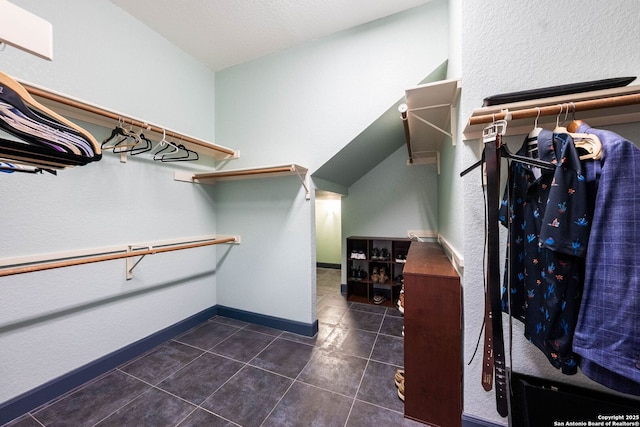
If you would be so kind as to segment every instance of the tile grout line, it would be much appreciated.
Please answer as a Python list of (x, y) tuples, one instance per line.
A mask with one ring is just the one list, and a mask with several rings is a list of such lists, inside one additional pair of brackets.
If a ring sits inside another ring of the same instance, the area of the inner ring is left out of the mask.
[(269, 413), (262, 421), (259, 426), (262, 426), (266, 422), (274, 411), (279, 405), (287, 394), (298, 380), (298, 379), (302, 373), (307, 367), (315, 357), (315, 345), (314, 348), (314, 352), (305, 365), (296, 376), (296, 377), (291, 383), (287, 389), (283, 394), (278, 401), (273, 407)]
[[(390, 315), (391, 308), (385, 307), (384, 311), (380, 313), (382, 318), (375, 334), (375, 339), (367, 357), (353, 356), (367, 360), (357, 387), (354, 397), (311, 384), (301, 380), (302, 374), (317, 357), (318, 352), (322, 350), (319, 339), (313, 344), (299, 341), (291, 337), (285, 336), (285, 332), (280, 330), (278, 335), (247, 329), (251, 324), (247, 323), (241, 326), (218, 320), (214, 317), (208, 320), (236, 328), (238, 329), (209, 349), (204, 349), (179, 341), (186, 333), (167, 341), (177, 343), (201, 351), (202, 353), (180, 368), (159, 381), (154, 385), (122, 370), (127, 365), (146, 356), (167, 343), (165, 343), (110, 371), (69, 393), (71, 395), (112, 372), (117, 371), (128, 376), (147, 384), (150, 388), (136, 395), (132, 399), (97, 422), (100, 423), (125, 407), (136, 401), (153, 389), (163, 392), (188, 404), (194, 408), (177, 422), (177, 427), (200, 409), (237, 426), (241, 425), (201, 406), (208, 399), (237, 376), (239, 372), (248, 367), (262, 370), (289, 379), (293, 378), (267, 369), (249, 364), (254, 360), (268, 347), (279, 339), (296, 342), (314, 348), (312, 355), (295, 377), (286, 390), (261, 423), (263, 426), (291, 390), (296, 382), (330, 393), (352, 399), (351, 405), (345, 421), (345, 427), (354, 413), (354, 408), (357, 401), (385, 410), (403, 414), (403, 412), (357, 398), (362, 387), (367, 369), (372, 366), (371, 362), (381, 363), (390, 366), (398, 366), (392, 363), (380, 361), (373, 359), (374, 351), (380, 338), (384, 336), (397, 337), (383, 332), (384, 320), (399, 317)], [(193, 403), (160, 387), (161, 383), (203, 357), (206, 352), (242, 364), (240, 368), (228, 379), (198, 404)], [(232, 357), (214, 352), (214, 348), (220, 345), (242, 330), (246, 330), (268, 336), (272, 338), (268, 344), (247, 362), (236, 359)], [(367, 310), (361, 310), (356, 306), (349, 304), (344, 314), (353, 311), (375, 313)], [(29, 416), (38, 424), (47, 427), (30, 412)], [(350, 327), (349, 328), (366, 332), (374, 332), (369, 330)], [(318, 302), (328, 296), (328, 294), (318, 298)], [(331, 327), (333, 329), (339, 326), (339, 322)], [(42, 406), (51, 405), (50, 401)], [(63, 399), (62, 395), (59, 399)]]
[(150, 388), (145, 390), (138, 394), (130, 400), (125, 403), (121, 406), (111, 412), (99, 420), (93, 425), (94, 427), (98, 425), (103, 421), (107, 419), (122, 409), (126, 407), (137, 400), (142, 396), (150, 392), (150, 391), (156, 387), (145, 381), (140, 380), (140, 379), (126, 373), (126, 372), (120, 371), (125, 374), (130, 376), (140, 381), (141, 381), (150, 386)]
[[(282, 333), (278, 334), (280, 335), (275, 336), (267, 334), (263, 334), (273, 338), (257, 355), (253, 357), (248, 361), (241, 361), (228, 356), (219, 354), (211, 351), (216, 347), (226, 340), (226, 339), (217, 344), (209, 350), (205, 350), (205, 353), (209, 353), (218, 356), (226, 358), (226, 359), (241, 363), (243, 366), (239, 369), (229, 378), (215, 390), (202, 400), (199, 404), (195, 405), (196, 407), (192, 413), (197, 409), (201, 409), (236, 425), (240, 425), (235, 422), (226, 418), (221, 415), (211, 411), (201, 405), (205, 402), (234, 378), (243, 370), (248, 366), (254, 367), (248, 363), (253, 360), (275, 341)], [(246, 324), (242, 329), (246, 328)], [(180, 421), (184, 421), (187, 417)], [(224, 323), (223, 321), (218, 323)], [(255, 330), (250, 332), (256, 332)]]
[[(162, 381), (155, 385), (134, 376), (134, 375), (123, 372), (123, 373), (132, 377), (150, 386), (149, 389), (141, 393), (131, 400), (99, 421), (94, 425), (96, 426), (101, 422), (108, 418), (116, 412), (132, 403), (143, 395), (154, 389), (167, 394), (180, 400), (194, 407), (193, 410), (186, 416), (178, 422), (177, 426), (197, 410), (200, 409), (205, 411), (232, 423), (238, 425), (237, 423), (207, 409), (201, 406), (203, 402), (207, 400), (212, 395), (222, 387), (222, 385), (212, 393), (205, 398), (200, 404), (196, 404), (182, 397), (160, 387), (158, 386)], [(241, 368), (227, 381), (236, 376), (239, 371), (243, 368)], [(234, 359), (230, 359), (238, 362), (240, 362)]]
[(377, 331), (376, 336), (368, 357), (367, 362), (361, 376), (358, 386), (354, 395), (353, 401), (344, 425), (346, 427), (353, 411), (360, 389), (364, 380), (365, 375), (371, 361), (372, 356), (381, 330), (384, 323), (384, 320), (386, 316), (387, 311), (386, 308)]
[[(240, 327), (234, 326), (239, 329), (209, 349), (204, 349), (188, 344), (173, 340), (169, 340), (169, 342), (173, 341), (197, 350), (202, 351), (202, 353), (176, 371), (171, 373), (154, 384), (125, 371), (120, 368), (125, 368), (128, 363), (114, 369), (122, 373), (146, 384), (152, 388), (138, 395), (122, 406), (109, 414), (98, 422), (98, 424), (129, 404), (136, 400), (142, 395), (153, 389), (166, 393), (195, 407), (191, 412), (178, 423), (178, 425), (199, 408), (219, 417), (224, 418), (219, 415), (212, 412), (201, 406), (201, 404), (217, 391), (240, 371), (244, 366), (233, 375), (213, 392), (206, 397), (200, 404), (196, 404), (171, 392), (160, 387), (160, 384), (172, 376), (183, 370), (207, 354), (213, 355), (237, 362), (241, 363), (246, 366), (246, 362), (240, 361), (227, 356), (216, 353), (211, 350), (239, 332), (247, 326)], [(235, 421), (227, 420), (235, 424)], [(222, 324), (224, 322), (218, 322)], [(162, 345), (157, 347), (162, 347)]]

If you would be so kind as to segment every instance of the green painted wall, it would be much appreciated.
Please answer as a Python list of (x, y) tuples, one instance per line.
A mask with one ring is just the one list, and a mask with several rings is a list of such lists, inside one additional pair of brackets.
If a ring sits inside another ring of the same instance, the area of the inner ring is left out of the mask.
[[(229, 168), (296, 163), (308, 168), (311, 175), (403, 96), (405, 88), (416, 85), (445, 60), (447, 52), (448, 18), (447, 0), (435, 0), (422, 6), (321, 39), (216, 73), (216, 142), (240, 150), (240, 159), (224, 163), (220, 167)], [(267, 179), (235, 184), (217, 184), (215, 201), (225, 208), (218, 212), (216, 226), (220, 233), (243, 235), (240, 247), (227, 253), (218, 252), (220, 261), (216, 273), (220, 286), (217, 293), (219, 304), (307, 323), (315, 320), (316, 211), (314, 194), (306, 202), (299, 179), (293, 177)], [(388, 183), (375, 183), (386, 190), (395, 191)], [(398, 231), (385, 227), (381, 232), (395, 235)], [(389, 196), (381, 192), (375, 196), (381, 200)], [(257, 301), (247, 295), (260, 295)], [(392, 204), (384, 208), (400, 209)], [(347, 217), (343, 209), (342, 222)], [(391, 216), (385, 220), (393, 224)]]
[(316, 199), (316, 263), (341, 264), (341, 200), (337, 198), (335, 199)]

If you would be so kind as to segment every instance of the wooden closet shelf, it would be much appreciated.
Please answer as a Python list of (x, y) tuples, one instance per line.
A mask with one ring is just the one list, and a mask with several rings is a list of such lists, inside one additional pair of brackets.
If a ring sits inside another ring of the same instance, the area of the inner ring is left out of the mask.
[(544, 98), (479, 108), (474, 110), (463, 132), (465, 140), (481, 139), (483, 127), (495, 120), (507, 119), (507, 134), (512, 135), (526, 134), (533, 129), (536, 116), (540, 127), (551, 129), (555, 127), (557, 118), (561, 122), (568, 120), (578, 119), (586, 122), (592, 126), (596, 126), (640, 122), (640, 85), (594, 91), (562, 96)]
[(296, 164), (288, 164), (284, 165), (270, 166), (228, 170), (200, 173), (182, 172), (178, 171), (174, 172), (174, 180), (196, 183), (212, 184), (218, 181), (234, 180), (263, 178), (267, 177), (290, 176), (298, 175), (306, 191), (306, 199), (310, 200), (310, 190), (309, 181), (307, 173), (308, 169)]
[(226, 180), (249, 179), (257, 177), (264, 177), (285, 176), (298, 174), (302, 175), (307, 173), (307, 169), (295, 164), (289, 164), (289, 165), (261, 167), (210, 172), (205, 173), (193, 174), (192, 180), (196, 181), (211, 180)]
[(159, 140), (165, 135), (173, 139), (175, 143), (184, 144), (187, 148), (195, 151), (202, 155), (212, 157), (216, 160), (238, 158), (238, 151), (190, 136), (135, 118), (88, 103), (23, 81), (18, 80), (21, 85), (40, 103), (62, 115), (104, 127), (113, 127), (119, 122), (145, 129), (145, 134), (149, 137)]

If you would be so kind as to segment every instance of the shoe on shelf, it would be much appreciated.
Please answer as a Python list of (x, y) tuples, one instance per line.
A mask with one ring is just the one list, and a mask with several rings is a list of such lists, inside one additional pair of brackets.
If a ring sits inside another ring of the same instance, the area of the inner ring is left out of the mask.
[(386, 302), (386, 296), (383, 294), (375, 294), (373, 298), (374, 305), (375, 304), (382, 304), (385, 300)]
[(404, 378), (403, 378), (400, 383), (398, 387), (398, 391), (397, 393), (399, 398), (404, 402), (405, 400), (405, 386), (404, 388), (405, 384)]
[(404, 380), (405, 374), (404, 369), (397, 369), (395, 375), (394, 382), (396, 386), (396, 387), (400, 387), (400, 385)]
[(403, 314), (404, 314), (404, 290), (402, 289), (399, 294), (399, 297), (397, 305), (398, 310)]
[(371, 280), (374, 284), (379, 282), (379, 278), (378, 269), (377, 267), (373, 267), (373, 270), (371, 276)]

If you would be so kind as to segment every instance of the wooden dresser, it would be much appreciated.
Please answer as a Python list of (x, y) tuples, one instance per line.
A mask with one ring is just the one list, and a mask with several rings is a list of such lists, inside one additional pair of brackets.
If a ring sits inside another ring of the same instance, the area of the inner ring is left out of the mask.
[(405, 417), (435, 426), (444, 427), (452, 427), (461, 426), (462, 406), (462, 297), (459, 276), (440, 246), (435, 243), (412, 242), (408, 254), (404, 272), (405, 305), (404, 322), (405, 327), (404, 348), (405, 378)]

